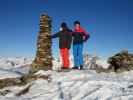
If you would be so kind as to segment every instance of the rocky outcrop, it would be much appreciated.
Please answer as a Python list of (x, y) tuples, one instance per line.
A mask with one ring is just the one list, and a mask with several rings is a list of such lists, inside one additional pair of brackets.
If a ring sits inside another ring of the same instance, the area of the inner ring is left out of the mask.
[(36, 57), (32, 64), (32, 72), (35, 72), (39, 70), (47, 70), (52, 69), (52, 61), (51, 46), (52, 45), (51, 38), (51, 18), (46, 14), (42, 15), (41, 14), (40, 21), (40, 31), (38, 37), (37, 44), (37, 48)]
[(50, 79), (50, 75), (45, 75), (31, 74), (26, 74), (28, 75), (24, 75), (20, 77), (12, 77), (14, 76), (2, 78), (0, 80), (0, 89), (5, 88), (3, 87), (16, 86), (23, 86), (29, 83), (30, 83), (35, 80), (39, 79), (43, 79), (48, 81), (48, 82), (52, 81)]
[(133, 70), (133, 54), (127, 52), (129, 51), (126, 50), (125, 50), (121, 51), (121, 52), (116, 54), (108, 59), (108, 64), (109, 62), (110, 66), (109, 68), (116, 72), (120, 72)]

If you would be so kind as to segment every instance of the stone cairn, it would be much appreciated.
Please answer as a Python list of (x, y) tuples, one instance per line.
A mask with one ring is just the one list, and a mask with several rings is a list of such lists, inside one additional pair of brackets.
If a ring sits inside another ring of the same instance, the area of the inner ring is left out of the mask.
[(108, 59), (108, 64), (109, 62), (110, 66), (109, 68), (113, 70), (111, 71), (120, 72), (133, 70), (133, 54), (127, 52), (129, 51), (126, 50), (122, 50), (121, 52), (116, 54)]
[(37, 50), (35, 59), (32, 64), (32, 67), (31, 72), (35, 72), (39, 70), (51, 70), (52, 68), (52, 57), (51, 48), (52, 44), (51, 35), (51, 21), (52, 21), (50, 17), (46, 14), (44, 14), (40, 16), (40, 31), (38, 36), (37, 45)]

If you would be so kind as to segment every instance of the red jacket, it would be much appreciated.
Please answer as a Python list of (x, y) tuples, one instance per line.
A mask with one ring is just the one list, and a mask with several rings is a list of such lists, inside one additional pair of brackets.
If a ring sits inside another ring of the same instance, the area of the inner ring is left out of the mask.
[(74, 32), (79, 32), (83, 34), (84, 37), (85, 35), (85, 41), (88, 40), (89, 36), (90, 38), (90, 34), (87, 32), (86, 32), (84, 28), (80, 27), (79, 29), (74, 29)]

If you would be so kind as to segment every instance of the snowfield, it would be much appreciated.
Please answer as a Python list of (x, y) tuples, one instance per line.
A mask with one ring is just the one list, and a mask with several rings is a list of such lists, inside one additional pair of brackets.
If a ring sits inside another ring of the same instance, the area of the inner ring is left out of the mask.
[[(48, 80), (42, 79), (38, 79), (27, 84), (23, 86), (14, 86), (6, 87), (2, 89), (0, 89), (0, 100), (133, 100), (133, 71), (116, 74), (114, 72), (110, 73), (97, 73), (93, 70), (92, 70), (86, 69), (88, 70), (80, 70), (82, 71), (76, 70), (71, 70), (67, 72), (47, 71), (43, 71), (41, 70), (34, 74), (39, 75), (48, 75), (50, 76)], [(25, 60), (24, 58), (2, 58), (1, 56), (0, 61), (0, 79), (9, 78), (20, 77), (24, 74), (27, 74), (29, 70), (29, 66), (24, 66), (31, 63), (33, 59), (30, 58)], [(30, 85), (29, 91), (19, 96), (15, 95), (18, 93), (22, 90)], [(53, 61), (54, 63), (55, 68), (61, 64), (57, 61)], [(6, 90), (10, 91), (6, 94), (1, 96), (1, 92)], [(98, 63), (102, 64), (102, 61)], [(13, 62), (14, 64), (10, 63)]]

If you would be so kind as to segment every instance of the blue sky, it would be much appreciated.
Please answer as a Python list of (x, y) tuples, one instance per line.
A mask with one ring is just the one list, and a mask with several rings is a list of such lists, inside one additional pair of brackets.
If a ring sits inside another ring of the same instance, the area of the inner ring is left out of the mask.
[[(91, 35), (91, 37), (87, 43), (85, 43), (84, 48), (84, 52), (87, 52), (91, 54), (95, 54), (95, 53), (102, 57), (107, 57), (123, 49), (127, 49), (131, 52), (133, 52), (133, 28), (132, 30), (133, 22), (133, 1), (131, 0), (0, 0), (0, 56), (35, 56), (36, 50), (36, 43), (37, 37), (39, 30), (39, 17), (41, 13), (46, 12), (52, 17), (52, 32), (54, 33), (58, 31), (59, 29), (60, 23), (65, 20), (68, 24), (70, 28), (73, 28), (73, 21), (78, 20), (80, 20), (81, 24)], [(56, 39), (54, 40), (53, 41), (53, 55), (58, 55), (58, 40)]]

